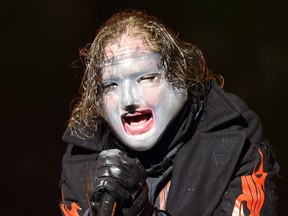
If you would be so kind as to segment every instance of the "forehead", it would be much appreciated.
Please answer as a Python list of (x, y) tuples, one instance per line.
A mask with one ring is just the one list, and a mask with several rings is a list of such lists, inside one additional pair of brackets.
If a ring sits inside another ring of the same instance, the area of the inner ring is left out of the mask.
[(160, 55), (157, 53), (150, 53), (152, 54), (148, 54), (135, 57), (127, 57), (123, 59), (112, 62), (114, 63), (107, 64), (103, 67), (101, 71), (102, 73), (102, 77), (104, 80), (118, 77), (118, 78), (122, 77), (123, 79), (124, 77), (137, 76), (143, 74), (154, 72), (158, 72), (159, 70), (158, 64), (159, 64)]
[(124, 34), (123, 34), (117, 39), (107, 44), (105, 48), (105, 56), (104, 65), (111, 64), (124, 59), (133, 58), (143, 56), (154, 53), (154, 52), (149, 46), (143, 36), (142, 36), (138, 34), (126, 33)]

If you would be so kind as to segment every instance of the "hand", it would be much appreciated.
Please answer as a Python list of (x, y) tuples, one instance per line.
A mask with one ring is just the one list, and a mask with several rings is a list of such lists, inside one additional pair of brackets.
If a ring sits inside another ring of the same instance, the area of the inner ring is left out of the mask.
[(149, 216), (153, 214), (153, 208), (149, 202), (148, 195), (148, 188), (146, 182), (147, 175), (145, 169), (138, 159), (130, 158), (118, 149), (111, 149), (102, 151), (89, 173), (87, 179), (87, 195), (93, 209), (97, 212), (100, 202), (102, 194), (106, 192), (112, 195), (117, 201), (118, 207), (122, 212), (124, 216), (130, 216), (141, 215)]

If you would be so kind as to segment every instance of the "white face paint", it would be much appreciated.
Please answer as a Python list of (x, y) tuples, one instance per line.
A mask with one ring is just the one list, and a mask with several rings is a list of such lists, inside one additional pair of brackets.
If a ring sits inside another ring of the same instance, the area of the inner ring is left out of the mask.
[(150, 149), (155, 145), (169, 123), (177, 114), (187, 99), (186, 93), (174, 87), (164, 79), (164, 72), (159, 70), (158, 66), (160, 57), (148, 49), (138, 38), (132, 37), (128, 43), (122, 43), (124, 39), (121, 39), (121, 44), (112, 44), (106, 53), (109, 57), (113, 52), (113, 61), (103, 67), (102, 72), (104, 95), (103, 108), (104, 112), (103, 117), (112, 128), (117, 136), (125, 145), (134, 150), (138, 151), (142, 151)]

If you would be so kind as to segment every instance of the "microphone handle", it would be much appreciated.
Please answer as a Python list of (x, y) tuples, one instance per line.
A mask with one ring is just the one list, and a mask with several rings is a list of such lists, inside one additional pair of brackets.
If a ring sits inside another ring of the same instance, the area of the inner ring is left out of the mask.
[(101, 198), (99, 209), (97, 212), (97, 216), (115, 216), (116, 214), (117, 203), (115, 198), (113, 196), (106, 192), (104, 192)]

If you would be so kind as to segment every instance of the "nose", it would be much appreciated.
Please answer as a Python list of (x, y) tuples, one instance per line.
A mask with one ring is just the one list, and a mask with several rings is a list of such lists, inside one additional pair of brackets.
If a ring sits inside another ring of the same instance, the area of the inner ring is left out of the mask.
[(139, 93), (138, 92), (136, 87), (134, 86), (127, 80), (128, 81), (125, 81), (122, 87), (121, 108), (122, 107), (125, 111), (130, 111), (134, 109), (135, 110), (138, 106)]

